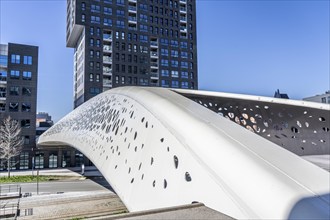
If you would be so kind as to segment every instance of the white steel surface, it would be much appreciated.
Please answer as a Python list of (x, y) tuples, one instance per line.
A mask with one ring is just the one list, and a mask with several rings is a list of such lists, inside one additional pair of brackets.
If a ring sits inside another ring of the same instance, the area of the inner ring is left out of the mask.
[(121, 87), (107, 91), (88, 101), (69, 114), (42, 135), (38, 140), (38, 145), (66, 144), (77, 148), (91, 160), (109, 182), (130, 211), (138, 211), (187, 204), (197, 201), (234, 218), (243, 219), (256, 219), (315, 218), (329, 218), (330, 201), (329, 196), (330, 188), (329, 173), (286, 150), (203, 107), (197, 103), (169, 90), (160, 88)]

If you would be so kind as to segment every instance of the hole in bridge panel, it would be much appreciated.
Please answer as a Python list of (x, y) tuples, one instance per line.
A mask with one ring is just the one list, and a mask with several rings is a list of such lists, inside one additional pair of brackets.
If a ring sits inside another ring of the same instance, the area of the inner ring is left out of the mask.
[(163, 142), (164, 142), (164, 138), (161, 138), (160, 141)]
[(141, 120), (142, 124), (144, 122), (145, 118), (144, 116)]
[(134, 140), (135, 140), (137, 136), (137, 132), (135, 132), (134, 136)]
[(319, 117), (319, 121), (324, 122), (325, 122), (325, 118), (323, 117)]
[(140, 170), (142, 165), (142, 163), (140, 163), (138, 170)]
[(297, 125), (301, 128), (302, 126), (300, 122), (301, 121), (297, 121)]
[(299, 133), (299, 131), (296, 127), (292, 126), (294, 127), (291, 127), (291, 131), (294, 133)]
[(322, 131), (329, 132), (329, 128), (327, 127), (323, 127), (322, 129), (324, 130)]
[(185, 178), (187, 182), (190, 182), (192, 179), (189, 173), (190, 172), (186, 172), (185, 174)]
[(134, 181), (134, 178), (131, 179), (131, 185)]
[(151, 157), (151, 164), (152, 166), (154, 162), (154, 158), (152, 157)]
[(154, 180), (152, 184), (153, 186), (154, 187), (155, 187), (156, 181)]
[(174, 156), (174, 164), (176, 169), (178, 168), (179, 160), (178, 162), (178, 158), (175, 154)]
[(167, 187), (167, 182), (165, 178), (164, 180), (164, 189), (168, 188)]

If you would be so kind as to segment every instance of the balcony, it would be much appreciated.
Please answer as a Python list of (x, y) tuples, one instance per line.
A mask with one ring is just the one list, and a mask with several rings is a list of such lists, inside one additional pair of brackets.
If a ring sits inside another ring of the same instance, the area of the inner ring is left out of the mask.
[(7, 84), (7, 77), (5, 76), (0, 76), (0, 84)]
[(150, 41), (150, 46), (153, 47), (158, 47), (158, 42), (156, 41)]
[(137, 18), (133, 16), (128, 16), (128, 22), (133, 23), (137, 23)]
[(150, 76), (152, 79), (159, 79), (159, 74), (157, 73), (151, 73)]
[(180, 10), (180, 12), (185, 13), (187, 12), (186, 7), (182, 7), (181, 5)]
[(129, 5), (128, 7), (128, 11), (131, 12), (136, 13), (137, 11), (137, 7), (135, 6)]
[(155, 52), (151, 51), (150, 54), (151, 57), (158, 57), (158, 52)]
[(110, 80), (103, 80), (103, 87), (112, 87), (112, 81)]
[(103, 59), (103, 63), (106, 63), (111, 64), (112, 62), (112, 57), (104, 56)]
[(112, 41), (112, 35), (110, 34), (103, 34), (103, 40), (106, 41)]
[(187, 28), (182, 26), (180, 28), (180, 32), (187, 32)]
[(103, 48), (103, 52), (106, 52), (111, 53), (112, 51), (112, 50), (111, 46), (107, 45), (104, 45)]
[(103, 67), (103, 75), (111, 76), (112, 74), (112, 69), (108, 67)]
[(152, 62), (151, 64), (150, 62), (150, 67), (153, 68), (157, 68), (158, 70), (158, 63), (156, 63)]
[(187, 18), (184, 16), (180, 16), (180, 22), (182, 22), (186, 23), (187, 22)]

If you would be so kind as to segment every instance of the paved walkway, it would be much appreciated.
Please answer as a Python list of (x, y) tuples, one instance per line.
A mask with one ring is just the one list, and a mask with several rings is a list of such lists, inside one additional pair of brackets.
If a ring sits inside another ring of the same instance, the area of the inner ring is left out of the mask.
[[(81, 171), (81, 167), (60, 168), (48, 169), (40, 169), (39, 171), (39, 175), (45, 175), (62, 176), (66, 176), (81, 177), (85, 176), (86, 177), (91, 177), (102, 176), (102, 175), (97, 169), (95, 166), (87, 166), (83, 175), (82, 175)], [(12, 170), (11, 172), (11, 176), (28, 175), (37, 175), (37, 170), (33, 170), (33, 172), (30, 168), (30, 170)], [(6, 176), (8, 175), (7, 171), (0, 171), (0, 177)]]

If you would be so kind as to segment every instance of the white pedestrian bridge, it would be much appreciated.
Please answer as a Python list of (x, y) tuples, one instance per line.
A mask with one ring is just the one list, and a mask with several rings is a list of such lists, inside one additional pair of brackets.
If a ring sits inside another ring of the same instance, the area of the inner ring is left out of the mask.
[(329, 105), (290, 100), (222, 93), (182, 90), (172, 90), (160, 88), (122, 87), (102, 93), (78, 107), (39, 137), (38, 146), (68, 145), (76, 148), (91, 160), (104, 176), (131, 212), (200, 202), (211, 208), (237, 219), (330, 219), (330, 176), (328, 172), (304, 160), (299, 156), (316, 154), (321, 155), (329, 154), (329, 132), (330, 110)]

